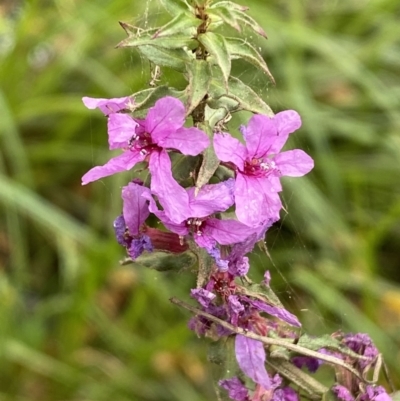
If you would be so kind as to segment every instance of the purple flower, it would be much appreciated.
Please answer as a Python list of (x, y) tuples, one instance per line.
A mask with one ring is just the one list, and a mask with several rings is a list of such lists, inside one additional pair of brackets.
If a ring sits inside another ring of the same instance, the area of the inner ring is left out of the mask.
[(128, 97), (115, 98), (109, 99), (97, 98), (83, 97), (82, 100), (84, 104), (88, 109), (92, 109), (99, 108), (103, 114), (107, 116), (114, 113), (118, 113), (119, 111), (127, 109), (131, 109), (134, 104), (132, 98), (128, 96)]
[(369, 358), (371, 360), (359, 360), (358, 363), (362, 370), (363, 369), (368, 366), (371, 362), (375, 360), (379, 353), (368, 334), (362, 333), (355, 334), (348, 334), (344, 337), (343, 342), (352, 350), (358, 354)]
[(339, 400), (346, 401), (354, 401), (355, 398), (354, 397), (346, 387), (345, 387), (341, 385), (337, 384), (332, 387), (332, 391), (336, 396)]
[(245, 401), (249, 400), (249, 397), (248, 390), (245, 386), (237, 377), (233, 377), (233, 378), (221, 380), (218, 383), (221, 387), (228, 391), (228, 394), (231, 399), (235, 401)]
[(283, 388), (279, 388), (275, 390), (272, 398), (272, 401), (299, 401), (299, 397), (295, 390), (293, 388), (289, 387), (285, 387)]
[(198, 288), (196, 289), (192, 289), (191, 292), (191, 296), (197, 300), (206, 310), (215, 298), (217, 296), (211, 292), (206, 290), (202, 288)]
[(242, 126), (241, 131), (246, 142), (246, 146), (228, 134), (215, 134), (214, 139), (214, 148), (220, 161), (233, 163), (237, 169), (237, 175), (235, 185), (235, 193), (236, 213), (239, 220), (247, 225), (255, 227), (266, 221), (279, 221), (279, 212), (282, 206), (278, 193), (282, 189), (279, 178), (283, 176), (290, 176), (294, 177), (301, 176), (309, 172), (313, 167), (313, 160), (304, 152), (298, 149), (279, 153), (289, 136), (289, 135), (301, 126), (300, 116), (293, 109), (276, 114), (273, 118), (262, 115), (254, 115), (249, 121), (247, 127)]
[(263, 344), (259, 341), (237, 334), (235, 340), (235, 351), (238, 364), (242, 371), (251, 379), (256, 383), (261, 385), (265, 389), (271, 389), (271, 380), (265, 368), (265, 360), (266, 356)]
[(150, 108), (145, 120), (136, 120), (126, 114), (118, 113), (109, 113), (108, 124), (109, 149), (122, 149), (123, 153), (109, 160), (105, 165), (94, 167), (81, 178), (83, 185), (107, 176), (133, 168), (138, 163), (145, 160), (149, 161), (149, 168), (152, 176), (151, 185), (152, 192), (158, 196), (159, 200), (163, 200), (165, 210), (172, 216), (172, 220), (179, 222), (183, 221), (180, 211), (179, 204), (188, 200), (186, 191), (172, 178), (171, 163), (165, 149), (175, 149), (186, 155), (198, 155), (209, 145), (209, 139), (204, 132), (194, 127), (184, 128), (185, 116), (185, 107), (181, 101), (172, 97), (164, 97), (156, 102), (154, 107)]
[(122, 192), (123, 204), (123, 215), (119, 216), (114, 222), (114, 229), (118, 243), (126, 247), (129, 255), (132, 259), (136, 259), (144, 251), (153, 251), (153, 247), (150, 239), (147, 235), (143, 235), (140, 229), (149, 215), (147, 201), (142, 195), (146, 193), (150, 193), (149, 189), (141, 185), (132, 182), (123, 188)]
[(285, 309), (280, 307), (269, 305), (262, 301), (258, 300), (253, 300), (247, 297), (242, 297), (242, 299), (247, 301), (251, 305), (258, 310), (266, 313), (270, 315), (278, 318), (284, 321), (289, 324), (297, 327), (301, 327), (301, 324), (296, 316), (292, 314)]
[(237, 243), (233, 246), (231, 251), (228, 257), (229, 265), (229, 273), (234, 276), (242, 276), (248, 273), (249, 267), (249, 263), (248, 259), (245, 255), (251, 251), (254, 247), (255, 243), (263, 239), (268, 228), (272, 225), (273, 221), (266, 221), (264, 225), (254, 229), (254, 232), (246, 238), (243, 242)]
[(139, 256), (145, 251), (152, 252), (153, 248), (150, 237), (144, 234), (131, 235), (125, 222), (124, 216), (120, 215), (115, 219), (114, 224), (114, 228), (116, 237), (118, 243), (126, 248), (129, 256), (134, 260)]
[(242, 241), (254, 231), (245, 225), (235, 220), (222, 220), (211, 217), (212, 213), (226, 211), (233, 203), (233, 198), (231, 186), (232, 180), (215, 184), (205, 185), (195, 197), (195, 188), (186, 189), (187, 201), (179, 203), (176, 207), (179, 207), (180, 215), (184, 218), (178, 223), (173, 220), (171, 215), (166, 211), (164, 202), (159, 198), (160, 203), (164, 207), (164, 211), (159, 210), (153, 198), (146, 195), (146, 198), (150, 201), (149, 210), (156, 215), (169, 230), (174, 232), (181, 236), (192, 234), (196, 243), (201, 247), (208, 249), (211, 252), (215, 251), (216, 244), (226, 245), (236, 243)]
[(391, 401), (392, 399), (387, 393), (385, 389), (381, 386), (377, 386), (369, 385), (367, 387), (366, 385), (365, 393), (360, 396), (360, 401)]

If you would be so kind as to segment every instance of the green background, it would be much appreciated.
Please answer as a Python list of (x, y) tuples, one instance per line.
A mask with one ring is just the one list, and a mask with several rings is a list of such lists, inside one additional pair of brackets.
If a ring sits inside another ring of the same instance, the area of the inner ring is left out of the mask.
[[(207, 340), (199, 340), (186, 326), (189, 315), (168, 303), (170, 295), (185, 299), (196, 278), (188, 272), (165, 274), (118, 265), (125, 252), (113, 238), (112, 221), (121, 211), (120, 190), (130, 176), (125, 173), (82, 187), (79, 179), (90, 167), (105, 162), (109, 156), (106, 139), (106, 121), (100, 112), (86, 110), (81, 101), (82, 96), (115, 97), (128, 95), (148, 86), (151, 68), (134, 50), (114, 48), (126, 36), (118, 24), (119, 19), (143, 28), (161, 25), (169, 18), (155, 0), (143, 1), (67, 0), (2, 0), (0, 10), (0, 401), (214, 400), (209, 364), (206, 360)], [(253, 255), (252, 279), (260, 279), (267, 268), (272, 272), (272, 285), (291, 311), (298, 313), (307, 331), (315, 335), (337, 331), (368, 332), (382, 351), (394, 381), (400, 386), (400, 186), (400, 14), (398, 0), (295, 1), (253, 0), (244, 2), (268, 34), (268, 41), (257, 38), (249, 31), (242, 34), (259, 45), (277, 82), (276, 88), (250, 65), (238, 62), (232, 71), (257, 90), (275, 111), (294, 108), (302, 115), (303, 127), (290, 140), (289, 147), (303, 147), (315, 160), (315, 169), (306, 177), (284, 181), (285, 213), (267, 235), (268, 256), (260, 252)], [(184, 80), (165, 71), (160, 81), (183, 89)], [(236, 130), (240, 119), (234, 119), (229, 128)]]

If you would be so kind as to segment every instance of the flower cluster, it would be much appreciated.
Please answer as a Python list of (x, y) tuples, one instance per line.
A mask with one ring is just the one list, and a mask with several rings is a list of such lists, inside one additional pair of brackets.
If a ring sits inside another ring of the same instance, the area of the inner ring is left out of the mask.
[[(162, 250), (177, 255), (191, 249), (202, 264), (205, 254), (210, 262), (208, 271), (190, 295), (199, 303), (202, 314), (192, 318), (188, 326), (199, 335), (206, 335), (217, 339), (234, 335), (236, 362), (247, 381), (235, 375), (219, 381), (219, 385), (228, 392), (229, 398), (239, 401), (298, 401), (298, 395), (277, 372), (266, 368), (266, 348), (262, 342), (242, 334), (248, 332), (261, 336), (273, 336), (294, 341), (299, 339), (298, 329), (301, 325), (297, 318), (285, 309), (269, 287), (270, 277), (268, 271), (260, 285), (250, 284), (246, 276), (249, 269), (249, 260), (247, 255), (258, 241), (263, 240), (269, 227), (279, 219), (282, 204), (279, 194), (282, 189), (280, 178), (284, 176), (298, 177), (308, 173), (313, 167), (313, 159), (300, 149), (281, 151), (290, 135), (301, 127), (299, 114), (292, 110), (280, 112), (273, 117), (253, 115), (246, 126), (239, 127), (243, 142), (229, 133), (216, 129), (211, 138), (197, 127), (186, 127), (185, 105), (179, 100), (169, 96), (156, 100), (144, 119), (134, 117), (135, 103), (133, 98), (102, 99), (84, 98), (84, 103), (89, 109), (99, 108), (108, 120), (108, 140), (110, 150), (119, 149), (123, 151), (103, 165), (92, 168), (81, 178), (84, 184), (124, 171), (130, 170), (141, 162), (145, 162), (150, 174), (150, 182), (147, 186), (135, 176), (122, 190), (122, 214), (113, 222), (118, 243), (125, 247), (132, 260), (138, 259), (143, 252), (150, 253)], [(195, 187), (195, 180), (200, 168), (185, 172), (187, 180), (193, 178), (192, 185), (184, 185), (175, 178), (172, 170), (171, 155), (175, 153), (198, 158), (199, 165), (203, 159), (202, 153), (208, 148), (213, 148), (220, 164), (231, 171), (230, 178), (219, 180), (216, 173), (205, 186)], [(343, 346), (364, 358), (354, 362), (359, 370), (363, 372), (376, 363), (377, 351), (367, 335), (349, 335), (341, 339)], [(315, 372), (322, 363), (321, 359), (296, 355), (290, 357), (294, 366)], [(345, 387), (339, 382), (332, 390), (342, 401), (354, 401), (354, 388), (359, 382), (352, 382), (352, 388)], [(380, 388), (367, 387), (362, 399), (387, 401)], [(320, 348), (320, 354), (332, 355), (345, 360), (347, 355)], [(150, 217), (163, 224), (163, 229), (151, 227)], [(227, 323), (238, 332), (216, 323), (214, 318)]]

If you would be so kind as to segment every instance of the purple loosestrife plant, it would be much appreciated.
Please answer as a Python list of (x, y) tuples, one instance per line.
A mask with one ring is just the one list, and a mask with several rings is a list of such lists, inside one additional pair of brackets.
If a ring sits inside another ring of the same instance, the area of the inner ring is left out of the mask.
[[(280, 218), (281, 203), (281, 176), (302, 177), (314, 167), (313, 159), (300, 149), (282, 151), (292, 133), (301, 128), (300, 115), (292, 109), (275, 113), (254, 90), (231, 73), (231, 61), (240, 58), (252, 63), (274, 81), (265, 61), (248, 40), (225, 36), (217, 29), (222, 25), (228, 25), (240, 32), (244, 26), (265, 37), (264, 30), (246, 12), (248, 8), (229, 1), (199, 0), (159, 0), (174, 17), (165, 26), (139, 32), (128, 24), (120, 23), (128, 35), (117, 47), (134, 47), (160, 71), (164, 66), (182, 73), (187, 82), (186, 87), (177, 89), (153, 82), (150, 87), (129, 96), (111, 99), (82, 98), (88, 109), (98, 108), (107, 117), (109, 149), (122, 151), (103, 165), (94, 167), (83, 176), (82, 183), (86, 184), (128, 170), (132, 179), (122, 190), (122, 213), (113, 221), (117, 242), (125, 247), (128, 257), (123, 262), (164, 270), (197, 271), (196, 287), (190, 291), (196, 307), (172, 297), (171, 302), (193, 313), (188, 326), (198, 335), (211, 338), (209, 360), (219, 367), (220, 374), (215, 377), (219, 400), (254, 401), (297, 401), (301, 398), (321, 400), (331, 397), (345, 401), (386, 401), (390, 399), (385, 389), (377, 384), (382, 357), (367, 334), (335, 334), (315, 338), (302, 331), (299, 319), (285, 308), (270, 286), (271, 276), (267, 271), (261, 284), (253, 283), (247, 275), (250, 268), (249, 254), (259, 241), (262, 245), (269, 228)], [(230, 115), (244, 111), (253, 113), (247, 124), (240, 127), (239, 139), (234, 136), (236, 129), (229, 125)], [(323, 365), (331, 366), (331, 383), (320, 383), (313, 374)], [(142, 161), (149, 174), (148, 182), (140, 182), (136, 165)]]

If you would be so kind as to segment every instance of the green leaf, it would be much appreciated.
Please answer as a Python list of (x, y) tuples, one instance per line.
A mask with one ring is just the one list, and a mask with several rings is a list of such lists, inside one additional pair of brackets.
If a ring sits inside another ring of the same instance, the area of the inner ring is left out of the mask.
[(254, 47), (246, 41), (242, 39), (238, 38), (225, 38), (226, 45), (229, 53), (232, 59), (237, 58), (241, 58), (251, 63), (260, 69), (269, 77), (271, 81), (275, 84), (275, 81), (264, 59)]
[(250, 8), (249, 7), (240, 5), (236, 3), (229, 1), (222, 1), (215, 3), (209, 7), (209, 9), (222, 8), (229, 10), (246, 11)]
[(235, 347), (235, 336), (229, 336), (210, 344), (208, 352), (207, 358), (212, 364), (212, 379), (214, 383), (215, 390), (218, 396), (218, 400), (226, 401), (230, 401), (227, 391), (221, 388), (218, 384), (219, 380), (224, 379), (228, 379), (235, 376), (239, 378), (243, 378), (243, 374), (240, 369), (236, 360)]
[(128, 47), (136, 47), (145, 45), (149, 45), (169, 49), (180, 49), (184, 47), (194, 47), (195, 41), (191, 38), (185, 35), (179, 35), (164, 37), (137, 36), (131, 36), (127, 38), (122, 41), (116, 46), (117, 48)]
[(211, 11), (207, 12), (212, 21), (214, 18), (218, 18), (222, 20), (222, 21), (238, 31), (239, 32), (241, 32), (241, 27), (238, 21), (235, 16), (235, 14), (231, 12), (231, 10), (222, 7), (220, 8), (215, 8)]
[(166, 10), (170, 15), (175, 16), (183, 12), (185, 12), (192, 11), (192, 7), (190, 7), (187, 3), (180, 0), (160, 0), (160, 2)]
[(225, 41), (223, 36), (212, 32), (207, 32), (204, 34), (199, 34), (198, 39), (205, 48), (209, 54), (213, 57), (216, 65), (218, 65), (222, 73), (223, 79), (226, 85), (229, 78), (231, 67), (231, 62), (230, 58)]
[(134, 103), (133, 107), (134, 111), (145, 109), (147, 109), (152, 106), (153, 106), (156, 101), (161, 98), (169, 95), (170, 96), (179, 97), (179, 92), (176, 90), (165, 85), (159, 86), (155, 88), (151, 88), (140, 91), (132, 95), (134, 98)]
[(232, 11), (234, 14), (236, 19), (240, 21), (243, 25), (245, 25), (249, 27), (256, 33), (266, 38), (267, 36), (265, 32), (261, 26), (251, 17), (244, 12), (236, 9)]
[[(131, 263), (134, 265), (141, 266), (155, 270), (160, 271), (168, 271), (173, 270), (178, 272), (184, 269), (189, 269), (193, 267), (197, 262), (197, 258), (195, 254), (188, 250), (182, 253), (172, 253), (164, 251), (159, 251), (148, 253), (144, 253), (137, 258)], [(124, 261), (124, 265), (128, 263), (129, 259)]]
[(210, 145), (203, 153), (203, 158), (202, 162), (197, 178), (195, 188), (195, 196), (203, 186), (208, 183), (210, 179), (214, 174), (220, 163), (218, 158), (215, 153), (213, 145), (213, 132), (211, 128), (208, 124), (209, 123), (199, 124), (199, 128), (206, 132), (210, 139)]
[(157, 38), (170, 36), (179, 33), (181, 34), (186, 33), (190, 36), (194, 36), (197, 31), (197, 26), (200, 25), (200, 20), (194, 16), (190, 14), (186, 13), (181, 13), (174, 18), (162, 27), (157, 30), (153, 37), (153, 38)]
[(186, 71), (186, 63), (191, 62), (192, 59), (187, 52), (182, 49), (166, 49), (153, 46), (146, 45), (138, 47), (139, 52), (153, 63), (159, 66), (164, 66), (169, 67), (177, 71), (182, 72)]
[(187, 64), (188, 75), (189, 77), (189, 83), (186, 89), (188, 97), (186, 105), (186, 114), (189, 115), (197, 106), (204, 98), (208, 91), (210, 83), (212, 77), (210, 64), (204, 60), (192, 60), (191, 64)]
[(229, 113), (229, 111), (225, 108), (221, 108), (213, 109), (206, 105), (205, 112), (205, 119), (209, 124), (211, 128), (214, 128), (214, 126), (225, 119)]
[(286, 378), (292, 383), (296, 385), (301, 389), (308, 393), (311, 399), (315, 399), (319, 400), (322, 395), (330, 390), (312, 377), (295, 366), (290, 362), (284, 360), (269, 358), (267, 360), (267, 365), (271, 366), (275, 370), (282, 376)]
[(229, 95), (239, 102), (240, 107), (245, 110), (255, 113), (260, 114), (264, 114), (272, 117), (274, 114), (272, 110), (252, 89), (237, 78), (231, 76), (229, 80)]
[(274, 114), (270, 107), (247, 85), (237, 78), (230, 76), (228, 83), (228, 93), (224, 93), (225, 89), (221, 82), (221, 79), (218, 79), (218, 74), (215, 74), (211, 82), (209, 92), (211, 99), (207, 103), (210, 107), (215, 108), (226, 107), (230, 112), (234, 112), (244, 110), (259, 114), (264, 114), (272, 117)]
[(169, 153), (171, 159), (172, 169), (172, 174), (175, 179), (181, 186), (186, 187), (193, 186), (194, 180), (190, 173), (196, 171), (200, 164), (200, 160), (201, 156), (189, 156), (174, 152)]

